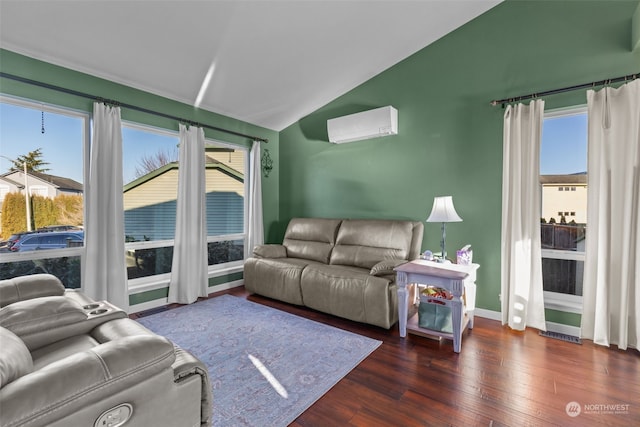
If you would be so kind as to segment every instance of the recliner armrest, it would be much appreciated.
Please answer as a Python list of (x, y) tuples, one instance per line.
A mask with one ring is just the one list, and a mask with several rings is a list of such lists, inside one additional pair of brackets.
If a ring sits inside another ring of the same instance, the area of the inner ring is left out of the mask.
[(201, 421), (203, 425), (210, 425), (212, 422), (212, 404), (213, 400), (211, 388), (208, 375), (208, 371), (206, 367), (202, 362), (187, 351), (177, 346), (175, 348), (176, 359), (172, 366), (174, 370), (174, 378), (177, 383), (185, 379), (194, 375), (199, 375), (201, 378), (202, 389), (201, 394)]
[(35, 274), (4, 280), (0, 280), (0, 308), (16, 302), (35, 298), (53, 296), (60, 296), (64, 294), (65, 288), (58, 278), (50, 274)]
[(21, 338), (30, 351), (34, 350), (54, 342), (76, 335), (89, 333), (96, 326), (114, 319), (127, 317), (125, 312), (112, 306), (107, 307), (107, 303), (96, 303), (97, 310), (90, 308), (85, 308), (78, 303), (63, 296), (52, 296), (19, 301), (0, 309), (0, 325), (11, 331)]
[(75, 412), (88, 405), (115, 394), (165, 370), (169, 370), (176, 359), (173, 344), (164, 337), (147, 335), (128, 337), (98, 345), (92, 349), (67, 357), (21, 377), (0, 389), (0, 400), (2, 404), (0, 415), (0, 425), (10, 427), (36, 420), (38, 425), (46, 425)]
[(287, 250), (284, 245), (272, 244), (267, 244), (265, 245), (258, 245), (254, 247), (253, 251), (253, 255), (258, 258), (287, 258)]

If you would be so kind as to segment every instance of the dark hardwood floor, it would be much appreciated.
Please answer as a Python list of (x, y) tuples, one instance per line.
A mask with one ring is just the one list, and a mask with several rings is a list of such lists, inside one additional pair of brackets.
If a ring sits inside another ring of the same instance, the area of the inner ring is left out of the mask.
[[(476, 317), (474, 330), (464, 332), (461, 354), (453, 353), (451, 340), (439, 341), (411, 335), (401, 339), (396, 325), (390, 330), (349, 321), (248, 293), (240, 287), (210, 295), (230, 294), (382, 341), (382, 345), (291, 424), (295, 427), (336, 426), (442, 426), (640, 426), (640, 352), (633, 349), (626, 351), (599, 346), (584, 340), (581, 345), (539, 336), (537, 329), (515, 332), (495, 321)], [(575, 417), (568, 416), (567, 405), (581, 412)]]

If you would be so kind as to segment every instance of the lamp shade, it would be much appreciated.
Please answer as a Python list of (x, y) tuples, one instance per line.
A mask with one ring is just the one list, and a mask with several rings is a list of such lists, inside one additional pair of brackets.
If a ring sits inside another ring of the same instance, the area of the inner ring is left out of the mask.
[(453, 204), (452, 196), (440, 196), (434, 198), (434, 201), (431, 213), (425, 222), (459, 222), (464, 221), (459, 216), (456, 211)]

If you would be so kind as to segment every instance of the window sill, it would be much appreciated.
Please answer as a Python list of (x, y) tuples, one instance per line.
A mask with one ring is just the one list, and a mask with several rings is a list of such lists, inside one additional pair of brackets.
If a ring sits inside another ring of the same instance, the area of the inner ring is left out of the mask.
[[(141, 293), (149, 291), (168, 287), (171, 277), (171, 273), (154, 276), (147, 279), (134, 279), (133, 283), (129, 285), (129, 295)], [(208, 278), (216, 277), (243, 271), (244, 267), (244, 261), (238, 261), (224, 265), (209, 266), (208, 274)]]
[(582, 314), (582, 297), (573, 295), (564, 294), (553, 292), (544, 291), (544, 302), (545, 308), (560, 311), (578, 314)]

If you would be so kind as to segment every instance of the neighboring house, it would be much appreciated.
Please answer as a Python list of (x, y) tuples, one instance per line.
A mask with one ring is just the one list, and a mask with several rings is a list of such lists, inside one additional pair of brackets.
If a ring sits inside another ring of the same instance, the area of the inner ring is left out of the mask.
[[(27, 184), (30, 196), (37, 195), (52, 198), (62, 194), (71, 195), (83, 195), (83, 185), (72, 179), (42, 173), (33, 171), (27, 171)], [(25, 184), (25, 176), (23, 171), (19, 170), (12, 170), (0, 175), (0, 216), (2, 209), (2, 203), (7, 193), (19, 192), (24, 194)]]
[[(124, 187), (124, 218), (125, 234), (128, 239), (139, 241), (147, 239), (158, 240), (173, 239), (175, 234), (176, 203), (178, 188), (178, 162), (172, 162), (131, 182)], [(205, 176), (206, 184), (207, 234), (212, 235), (243, 233), (244, 185), (244, 177), (242, 173), (214, 159), (207, 155)], [(244, 170), (244, 162), (236, 159), (237, 163), (241, 164)]]
[(540, 183), (542, 187), (542, 212), (541, 216), (548, 223), (552, 217), (558, 224), (564, 216), (567, 223), (574, 221), (579, 224), (586, 224), (587, 220), (587, 173), (579, 173), (581, 174), (559, 175), (540, 175)]
[(0, 208), (5, 197), (9, 193), (18, 192), (22, 192), (24, 185), (7, 178), (0, 174)]
[[(28, 171), (27, 176), (27, 184), (30, 195), (38, 195), (53, 198), (61, 194), (74, 195), (83, 195), (83, 185), (72, 179), (42, 173), (33, 171)], [(16, 188), (23, 192), (25, 184), (24, 171), (12, 170), (0, 176), (1, 180), (7, 182), (12, 182)], [(2, 190), (0, 183), (0, 195)]]

